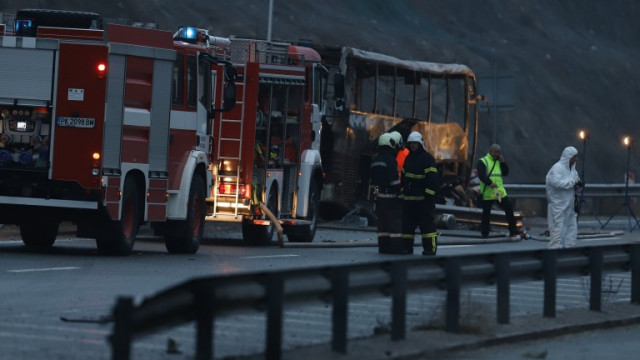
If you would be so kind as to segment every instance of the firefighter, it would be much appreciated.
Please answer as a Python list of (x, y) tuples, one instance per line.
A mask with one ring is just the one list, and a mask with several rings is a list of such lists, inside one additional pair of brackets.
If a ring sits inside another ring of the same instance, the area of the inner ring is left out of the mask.
[(422, 255), (435, 255), (437, 250), (437, 234), (434, 222), (435, 197), (440, 181), (435, 161), (432, 155), (426, 151), (422, 135), (415, 130), (407, 137), (407, 145), (409, 152), (402, 169), (401, 188), (402, 210), (402, 236), (404, 240), (405, 249), (413, 254), (413, 246), (416, 226), (420, 228), (423, 250)]
[(481, 234), (484, 239), (489, 236), (490, 228), (491, 208), (496, 201), (504, 211), (508, 224), (510, 235), (510, 240), (515, 241), (522, 240), (516, 225), (513, 209), (510, 200), (503, 185), (503, 176), (508, 175), (509, 169), (502, 155), (500, 145), (493, 144), (486, 155), (477, 161), (478, 176), (480, 180), (480, 192), (482, 196), (482, 201)]
[(401, 254), (406, 253), (403, 244), (401, 234), (401, 220), (397, 215), (401, 210), (401, 204), (399, 198), (400, 185), (397, 170), (397, 164), (395, 158), (395, 150), (394, 145), (396, 141), (392, 139), (391, 135), (387, 133), (383, 133), (378, 140), (378, 151), (372, 159), (370, 168), (371, 182), (374, 188), (375, 204), (377, 220), (378, 240), (378, 249), (379, 253), (393, 254)]

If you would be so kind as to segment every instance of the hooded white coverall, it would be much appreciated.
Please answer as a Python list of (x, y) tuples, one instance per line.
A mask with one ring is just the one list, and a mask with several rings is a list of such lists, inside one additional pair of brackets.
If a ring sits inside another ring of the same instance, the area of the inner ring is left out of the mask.
[(548, 245), (548, 249), (554, 249), (571, 247), (575, 246), (577, 238), (577, 215), (574, 209), (575, 191), (574, 185), (580, 180), (574, 164), (570, 166), (570, 159), (578, 154), (577, 148), (569, 146), (563, 150), (560, 160), (553, 165), (546, 176), (546, 193), (548, 204), (548, 223), (550, 234), (550, 241)]

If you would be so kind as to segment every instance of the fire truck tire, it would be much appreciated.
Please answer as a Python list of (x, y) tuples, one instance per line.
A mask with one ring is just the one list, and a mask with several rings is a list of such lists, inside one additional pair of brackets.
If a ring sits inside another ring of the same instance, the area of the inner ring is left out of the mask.
[(43, 249), (50, 248), (54, 243), (58, 232), (59, 222), (51, 220), (53, 221), (45, 221), (38, 223), (28, 223), (20, 225), (20, 232), (23, 242), (27, 247)]
[[(242, 218), (242, 228), (243, 240), (250, 245), (268, 245), (272, 240), (275, 229), (274, 225), (257, 225), (253, 224), (253, 218), (246, 216)], [(270, 211), (278, 218), (279, 214), (277, 207), (278, 194), (275, 185), (272, 186), (265, 204)]]
[(133, 249), (134, 243), (138, 233), (140, 221), (140, 207), (139, 190), (133, 177), (127, 177), (124, 184), (122, 196), (122, 213), (121, 220), (116, 221), (108, 219), (103, 220), (104, 230), (96, 233), (96, 242), (98, 249), (101, 253), (112, 255), (129, 255)]
[(292, 227), (288, 229), (287, 235), (289, 242), (312, 242), (315, 236), (317, 227), (319, 204), (320, 194), (320, 190), (317, 184), (312, 179), (309, 189), (309, 204), (308, 213), (304, 220), (309, 220), (312, 222), (307, 226), (302, 226)]
[(205, 223), (206, 207), (205, 199), (206, 195), (205, 182), (202, 177), (195, 175), (191, 183), (188, 202), (187, 217), (185, 220), (167, 222), (167, 235), (165, 235), (165, 245), (168, 252), (171, 253), (192, 254), (197, 252), (203, 235)]

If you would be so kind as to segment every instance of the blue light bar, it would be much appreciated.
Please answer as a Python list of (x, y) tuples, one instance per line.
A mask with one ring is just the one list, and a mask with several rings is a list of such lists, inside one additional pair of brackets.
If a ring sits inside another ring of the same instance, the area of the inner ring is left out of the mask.
[(194, 27), (181, 27), (179, 29), (174, 36), (174, 40), (184, 41), (185, 42), (196, 43), (197, 41), (197, 29)]

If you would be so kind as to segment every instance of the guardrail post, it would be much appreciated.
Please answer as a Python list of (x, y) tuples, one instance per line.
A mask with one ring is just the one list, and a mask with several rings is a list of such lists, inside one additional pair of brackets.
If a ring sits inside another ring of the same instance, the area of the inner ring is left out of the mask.
[(636, 304), (640, 304), (640, 244), (632, 244), (631, 247), (631, 303)]
[(213, 360), (214, 356), (213, 338), (214, 334), (214, 290), (207, 288), (199, 288), (195, 294), (196, 310), (196, 327), (197, 331), (196, 352), (196, 360)]
[(396, 262), (392, 264), (391, 274), (392, 302), (391, 340), (400, 340), (405, 338), (406, 332), (406, 312), (407, 290), (407, 265), (402, 262)]
[(506, 253), (496, 254), (496, 262), (495, 266), (496, 270), (497, 300), (497, 322), (500, 324), (508, 324), (510, 321), (510, 279), (509, 275), (510, 267), (510, 261), (509, 254)]
[(460, 303), (461, 261), (458, 257), (448, 258), (446, 265), (446, 283), (447, 292), (446, 315), (445, 331), (450, 332), (459, 332)]
[(556, 294), (557, 272), (557, 250), (545, 250), (543, 256), (544, 287), (544, 303), (543, 316), (548, 317), (556, 317)]
[(590, 310), (597, 311), (601, 311), (601, 300), (602, 296), (601, 292), (602, 288), (603, 256), (603, 252), (602, 249), (590, 249), (590, 272), (591, 276), (590, 287)]
[(333, 271), (331, 275), (333, 304), (332, 321), (332, 350), (336, 352), (345, 353), (347, 352), (347, 335), (348, 313), (348, 300), (349, 278), (349, 271), (345, 268), (338, 268)]
[(110, 338), (112, 349), (112, 360), (130, 360), (132, 333), (133, 301), (133, 297), (119, 297), (114, 309), (114, 326), (113, 333)]
[(281, 359), (282, 343), (283, 306), (284, 280), (281, 275), (272, 274), (268, 276), (265, 286), (266, 293), (267, 319), (266, 349), (265, 354), (266, 358), (270, 360), (276, 360)]

